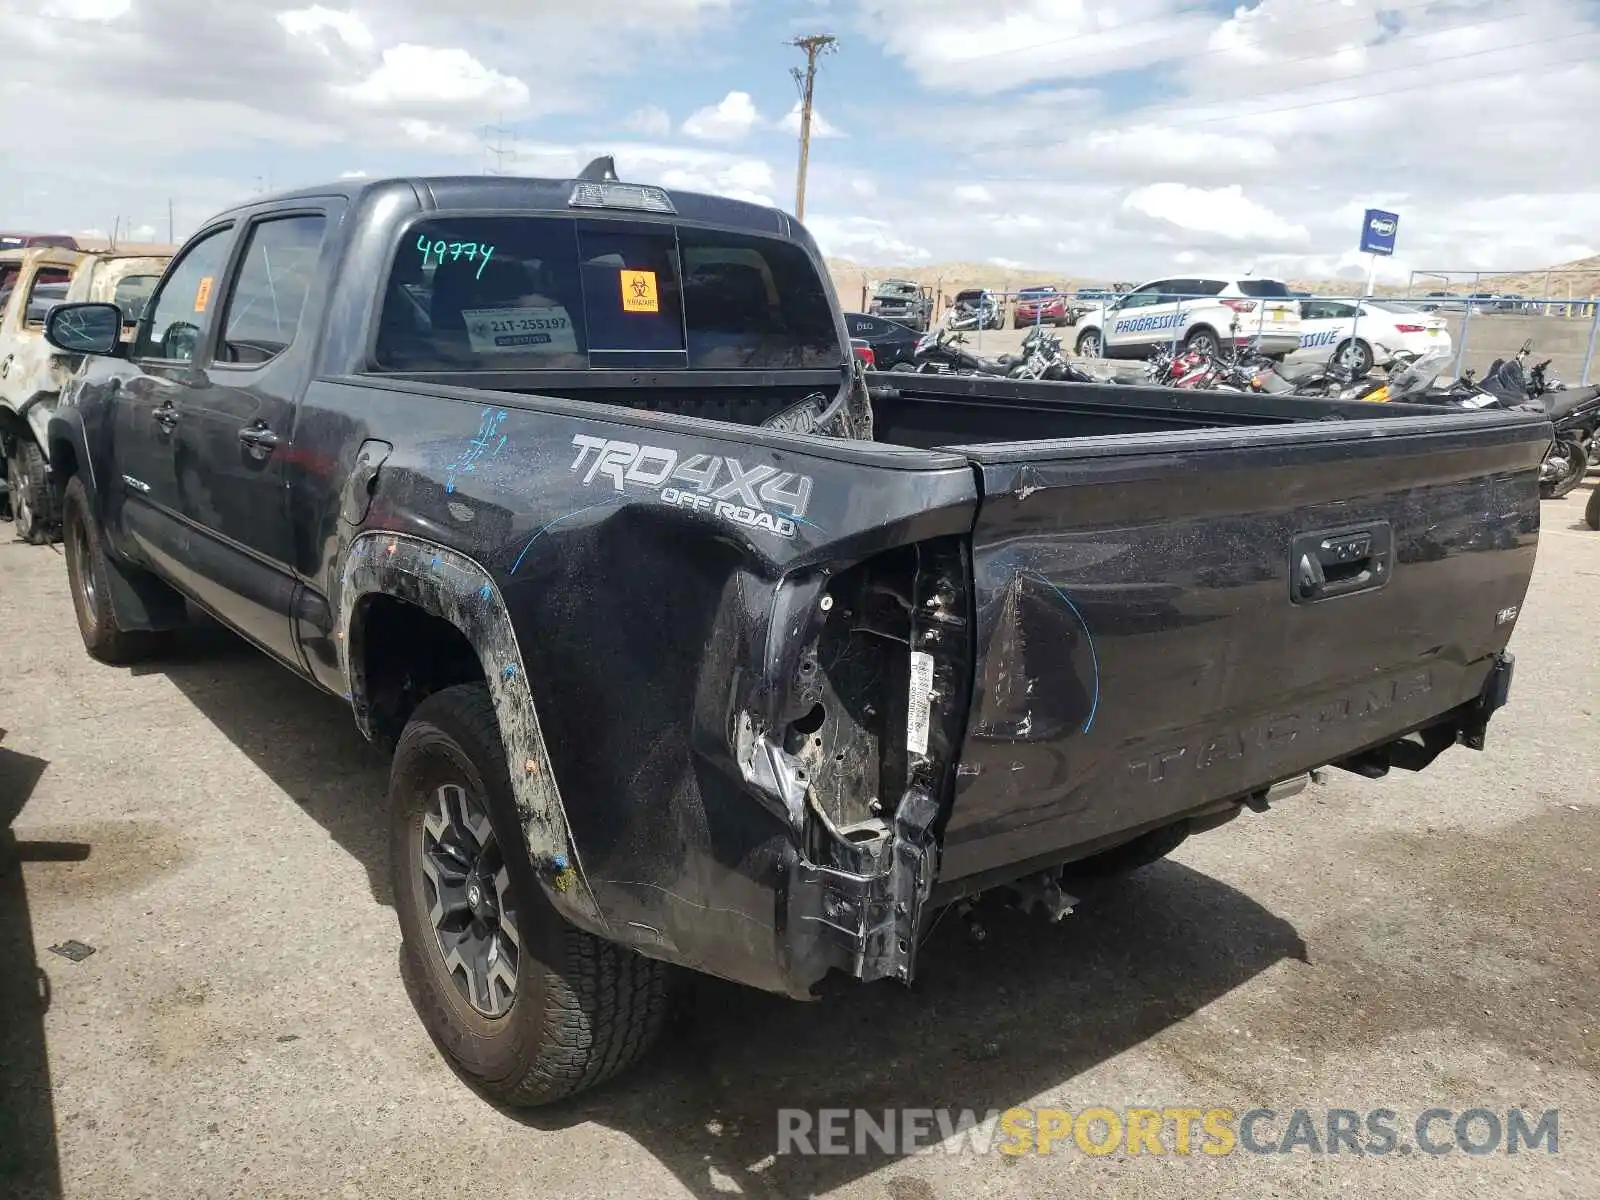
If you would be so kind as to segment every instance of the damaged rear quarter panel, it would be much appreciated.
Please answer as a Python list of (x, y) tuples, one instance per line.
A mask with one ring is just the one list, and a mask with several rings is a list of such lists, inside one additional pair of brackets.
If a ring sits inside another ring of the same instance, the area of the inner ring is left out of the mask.
[[(895, 546), (968, 532), (977, 489), (971, 470), (950, 456), (858, 447), (558, 400), (437, 388), (413, 392), (342, 382), (313, 384), (298, 416), (289, 493), (308, 509), (296, 516), (305, 575), (328, 581), (329, 613), (303, 605), (301, 638), (314, 674), (342, 688), (334, 631), (348, 621), (363, 588), (392, 588), (369, 566), (391, 531), (407, 572), (470, 636), (489, 675), (510, 762), (549, 759), (549, 780), (517, 782), (529, 849), (554, 903), (574, 921), (651, 955), (772, 990), (803, 994), (815, 965), (789, 963), (788, 892), (801, 848), (804, 816), (776, 780), (765, 780), (739, 761), (741, 729), (769, 742), (778, 737), (815, 599), (829, 577)], [(338, 492), (364, 440), (392, 441), (360, 529), (340, 517), (349, 499)], [(549, 864), (565, 854), (582, 885), (557, 891)], [(943, 697), (944, 715), (965, 716), (963, 694)], [(360, 679), (353, 670), (348, 688), (361, 712)]]

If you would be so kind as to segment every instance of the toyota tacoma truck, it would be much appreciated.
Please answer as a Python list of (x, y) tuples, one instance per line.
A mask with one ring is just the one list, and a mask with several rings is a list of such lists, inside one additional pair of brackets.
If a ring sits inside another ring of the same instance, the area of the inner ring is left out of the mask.
[(619, 180), (607, 159), (571, 179), (423, 178), (346, 182), (251, 202), (207, 222), (174, 257), (126, 344), (114, 305), (63, 304), (49, 314), (51, 343), (86, 358), (49, 424), (71, 596), (89, 654), (117, 664), (154, 652), (191, 602), (348, 707), (362, 733), (394, 748), (387, 799), (394, 903), (419, 1014), (440, 1046), (486, 1092), (514, 1105), (556, 1101), (613, 1074), (649, 1046), (684, 968), (804, 1000), (851, 979), (912, 981), (924, 935), (940, 909), (997, 890), (1059, 918), (1072, 906), (1070, 870), (1150, 862), (1193, 833), (1289, 796), (1314, 768), (1419, 769), (1458, 742), (1478, 749), (1511, 681), (1510, 638), (1537, 553), (1539, 463), (1551, 431), (1540, 416), (961, 377), (878, 377), (855, 368), (838, 303), (811, 236), (782, 211)]

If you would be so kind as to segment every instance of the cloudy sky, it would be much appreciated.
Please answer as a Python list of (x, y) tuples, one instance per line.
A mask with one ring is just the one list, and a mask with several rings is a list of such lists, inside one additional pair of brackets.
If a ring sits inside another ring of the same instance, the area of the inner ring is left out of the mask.
[(1414, 267), (1531, 268), (1600, 252), (1600, 158), (1592, 128), (1600, 103), (1600, 0), (915, 0), (362, 0), (353, 7), (264, 0), (0, 0), (7, 68), (0, 75), (0, 227), (84, 231), (121, 227), (165, 239), (169, 197), (179, 238), (212, 212), (250, 194), (351, 174), (482, 172), (567, 175), (598, 151), (615, 154), (622, 177), (794, 206), (797, 34), (830, 32), (840, 41), (820, 73), (807, 221), (828, 253), (881, 265), (963, 260), (1024, 264), (1078, 275), (1144, 279), (1181, 267), (1237, 265), (1303, 276), (1356, 271), (1359, 213), (1370, 204), (1402, 214), (1394, 273)]

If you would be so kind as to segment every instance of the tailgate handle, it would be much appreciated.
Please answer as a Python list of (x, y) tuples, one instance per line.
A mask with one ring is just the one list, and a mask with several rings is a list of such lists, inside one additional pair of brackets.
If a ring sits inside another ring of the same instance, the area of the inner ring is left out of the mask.
[(1305, 604), (1381, 587), (1388, 582), (1393, 566), (1393, 536), (1389, 522), (1378, 522), (1369, 526), (1300, 534), (1294, 538), (1291, 547), (1291, 598), (1294, 603)]

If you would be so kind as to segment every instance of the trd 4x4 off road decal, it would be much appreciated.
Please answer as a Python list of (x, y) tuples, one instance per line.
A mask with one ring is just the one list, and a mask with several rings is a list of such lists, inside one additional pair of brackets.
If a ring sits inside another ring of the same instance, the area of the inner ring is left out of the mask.
[(681, 458), (673, 449), (577, 434), (572, 440), (578, 451), (570, 469), (583, 472), (584, 485), (608, 481), (619, 494), (629, 486), (658, 490), (662, 503), (693, 509), (754, 529), (758, 529), (792, 539), (807, 510), (813, 487), (812, 478), (761, 464), (747, 468), (733, 457), (696, 454)]

